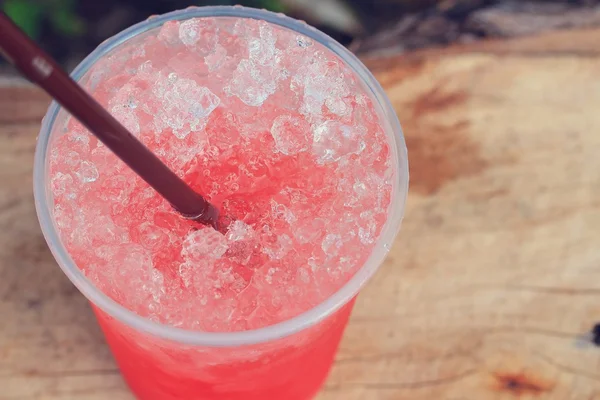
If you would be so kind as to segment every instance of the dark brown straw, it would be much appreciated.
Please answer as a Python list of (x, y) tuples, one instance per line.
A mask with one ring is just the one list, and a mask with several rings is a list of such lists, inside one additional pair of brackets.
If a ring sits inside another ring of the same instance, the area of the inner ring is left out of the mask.
[(194, 191), (163, 163), (61, 69), (58, 64), (22, 32), (4, 13), (0, 12), (0, 52), (28, 78), (42, 88), (85, 126), (101, 141), (136, 173), (166, 199), (185, 217), (207, 225), (211, 225), (217, 229), (218, 211), (215, 207)]

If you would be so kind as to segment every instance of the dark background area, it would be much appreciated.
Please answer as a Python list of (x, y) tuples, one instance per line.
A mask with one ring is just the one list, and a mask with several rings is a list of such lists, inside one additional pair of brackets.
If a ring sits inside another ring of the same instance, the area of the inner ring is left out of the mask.
[(547, 0), (529, 1), (507, 0), (194, 0), (3, 0), (0, 3), (3, 10), (29, 34), (68, 69), (72, 68), (101, 42), (127, 27), (153, 15), (193, 6), (240, 4), (285, 13), (293, 17), (305, 20), (328, 34), (357, 53), (402, 52), (421, 48), (473, 41), (483, 38), (526, 35), (545, 30), (600, 25), (600, 0)]

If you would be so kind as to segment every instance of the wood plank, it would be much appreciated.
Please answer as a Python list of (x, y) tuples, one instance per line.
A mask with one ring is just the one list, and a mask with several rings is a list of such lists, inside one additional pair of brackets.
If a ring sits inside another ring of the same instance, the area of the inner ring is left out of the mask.
[[(551, 33), (543, 36), (417, 53), (399, 58), (368, 60), (388, 93), (404, 125), (411, 165), (411, 188), (404, 226), (385, 264), (360, 297), (330, 378), (317, 400), (363, 400), (600, 399), (600, 350), (588, 342), (585, 335), (600, 318), (600, 164), (600, 30)], [(0, 91), (0, 313), (0, 399), (66, 400), (131, 399), (117, 371), (86, 303), (56, 266), (42, 238), (34, 212), (31, 187), (32, 151), (48, 99), (34, 89), (5, 85)]]

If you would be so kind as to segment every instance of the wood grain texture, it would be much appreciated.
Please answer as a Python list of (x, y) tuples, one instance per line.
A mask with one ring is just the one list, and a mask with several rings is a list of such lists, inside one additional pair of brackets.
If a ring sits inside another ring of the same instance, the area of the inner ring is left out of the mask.
[[(318, 400), (430, 400), (535, 399), (600, 400), (600, 349), (586, 341), (586, 333), (600, 318), (600, 41), (600, 29), (582, 32), (562, 32), (545, 36), (418, 53), (392, 59), (368, 61), (388, 93), (404, 125), (411, 165), (411, 187), (404, 226), (385, 264), (360, 297), (333, 370)], [(48, 99), (32, 88), (0, 88), (0, 379), (0, 399), (86, 400), (131, 399), (116, 369), (87, 304), (54, 263), (41, 235), (33, 208), (31, 182), (33, 145)]]

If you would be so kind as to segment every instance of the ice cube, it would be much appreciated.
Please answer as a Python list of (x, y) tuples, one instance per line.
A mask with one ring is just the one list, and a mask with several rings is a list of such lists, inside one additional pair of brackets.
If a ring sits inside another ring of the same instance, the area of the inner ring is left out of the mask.
[(332, 233), (326, 235), (322, 242), (321, 248), (326, 255), (331, 256), (335, 256), (343, 245), (341, 236), (338, 234), (330, 234)]
[(322, 113), (322, 108), (324, 104), (332, 107), (334, 113), (341, 112), (345, 114), (348, 112), (340, 102), (351, 93), (347, 81), (349, 78), (342, 72), (343, 68), (335, 61), (330, 60), (321, 53), (316, 53), (311, 62), (299, 68), (297, 72), (292, 79), (290, 86), (294, 91), (303, 95), (303, 103), (300, 110), (305, 115), (311, 120), (317, 120)]
[(159, 250), (167, 246), (170, 240), (169, 236), (167, 231), (149, 222), (144, 222), (137, 227), (136, 232), (138, 236), (139, 243), (147, 249), (152, 250)]
[(259, 33), (260, 37), (251, 39), (249, 41), (249, 58), (253, 63), (264, 66), (278, 64), (281, 51), (276, 48), (275, 44), (277, 40), (271, 27), (266, 22), (260, 21)]
[(200, 39), (201, 27), (199, 21), (194, 19), (190, 19), (183, 22), (179, 27), (179, 37), (182, 42), (188, 46), (192, 46), (196, 44)]
[(227, 51), (222, 45), (216, 44), (213, 52), (204, 57), (205, 64), (207, 65), (209, 72), (213, 72), (217, 70), (222, 66), (225, 61), (227, 57)]
[(313, 139), (312, 150), (318, 164), (326, 164), (334, 162), (349, 154), (358, 154), (363, 151), (366, 146), (364, 139), (365, 129), (359, 126), (350, 126), (334, 120), (330, 120), (318, 125), (313, 131)]
[(192, 130), (203, 129), (207, 122), (207, 117), (220, 105), (220, 99), (206, 87), (199, 86), (197, 82), (189, 79), (179, 78), (175, 75), (171, 74), (165, 78), (164, 74), (161, 74), (153, 91), (160, 100), (160, 107), (155, 110), (149, 110), (151, 113), (155, 113), (154, 121), (157, 128), (161, 131), (166, 128), (171, 128), (175, 136), (180, 139), (184, 139), (189, 135)]
[(290, 209), (283, 204), (281, 204), (271, 198), (271, 214), (274, 219), (281, 219), (285, 221), (289, 224), (291, 224), (297, 220), (297, 218)]
[(348, 102), (341, 98), (330, 97), (325, 99), (325, 103), (326, 107), (333, 113), (341, 117), (348, 116), (352, 113), (352, 107)]
[(228, 247), (227, 240), (224, 235), (211, 228), (207, 227), (188, 233), (184, 240), (181, 253), (184, 259), (192, 261), (201, 260), (206, 258), (219, 259), (227, 251)]
[(240, 220), (236, 220), (230, 224), (226, 236), (229, 241), (240, 241), (249, 239), (253, 237), (253, 229), (251, 226)]
[(70, 229), (73, 223), (73, 217), (72, 215), (73, 211), (69, 209), (62, 205), (57, 204), (54, 208), (53, 213), (54, 220), (59, 229), (66, 231)]
[(59, 196), (63, 195), (67, 198), (73, 199), (75, 196), (73, 184), (74, 182), (73, 178), (70, 174), (66, 174), (61, 172), (57, 172), (51, 179), (51, 185), (52, 191), (55, 196)]
[(293, 232), (296, 239), (299, 243), (303, 244), (307, 244), (319, 238), (323, 231), (325, 227), (325, 221), (320, 218), (306, 218), (298, 223), (294, 228)]
[(238, 302), (237, 311), (241, 319), (246, 319), (252, 315), (256, 310), (258, 306), (258, 290), (254, 287), (250, 286), (244, 291), (243, 296), (238, 297)]
[(274, 242), (270, 243), (263, 243), (263, 251), (270, 259), (275, 260), (280, 260), (291, 250), (293, 243), (290, 237), (286, 234), (282, 234), (277, 237)]
[(86, 227), (87, 237), (93, 244), (97, 245), (100, 243), (105, 243), (114, 245), (121, 242), (122, 234), (122, 229), (116, 226), (112, 218), (106, 215), (98, 215), (88, 219), (94, 220)]
[(358, 205), (362, 201), (363, 201), (373, 195), (377, 189), (367, 185), (362, 181), (357, 178), (356, 177), (354, 183), (349, 179), (340, 179), (338, 186), (338, 190), (343, 191), (348, 194), (347, 198), (343, 201), (345, 206), (354, 207)]
[(344, 273), (352, 272), (356, 266), (358, 261), (357, 258), (359, 257), (355, 257), (349, 256), (351, 257), (340, 257), (339, 262), (340, 271)]
[(374, 243), (375, 239), (375, 235), (377, 227), (377, 224), (372, 220), (368, 220), (363, 222), (359, 228), (358, 233), (359, 238), (361, 242), (366, 245)]
[(236, 96), (247, 105), (257, 107), (262, 105), (268, 97), (276, 91), (277, 83), (281, 78), (280, 71), (271, 66), (262, 66), (254, 64), (249, 60), (242, 60), (238, 65), (234, 73), (229, 85), (225, 90)]
[(75, 151), (80, 154), (87, 154), (90, 150), (90, 132), (83, 130), (83, 126), (81, 129), (75, 129), (69, 132), (66, 137), (69, 142), (69, 147)]
[(213, 282), (211, 277), (216, 267), (216, 259), (207, 257), (200, 258), (192, 260), (184, 257), (184, 261), (179, 265), (178, 270), (180, 276), (186, 288), (193, 288), (196, 293), (202, 294), (212, 290), (213, 286)]
[[(269, 25), (263, 22), (250, 23), (246, 26), (236, 28), (248, 39), (248, 58), (241, 61), (234, 72), (232, 79), (226, 90), (231, 94), (236, 96), (248, 105), (257, 107), (263, 104), (266, 99), (275, 92), (279, 81), (287, 78), (288, 73), (280, 64), (282, 52), (275, 47), (276, 38), (272, 29)], [(255, 29), (258, 24), (258, 36)]]
[(215, 272), (216, 278), (213, 282), (213, 286), (218, 289), (222, 288), (235, 281), (233, 274), (233, 268), (229, 266), (224, 268), (217, 269)]
[(167, 46), (171, 46), (176, 45), (181, 43), (179, 36), (180, 26), (180, 21), (166, 21), (162, 26), (157, 36), (159, 40), (166, 44)]
[(261, 21), (253, 19), (240, 19), (235, 22), (233, 29), (233, 34), (246, 39), (250, 39), (254, 38), (259, 37), (260, 33), (260, 27)]
[(274, 121), (270, 131), (275, 141), (275, 148), (282, 153), (286, 155), (293, 155), (308, 149), (312, 143), (311, 127), (306, 120), (300, 116), (286, 115), (279, 115)]
[(179, 28), (179, 39), (189, 48), (202, 55), (207, 55), (214, 51), (216, 45), (219, 37), (218, 28), (214, 19), (208, 18), (194, 18), (182, 22)]
[(235, 113), (229, 111), (227, 112), (219, 112), (215, 111), (215, 115), (211, 116), (210, 122), (206, 127), (205, 131), (209, 142), (219, 149), (230, 149), (239, 143), (240, 139), (240, 133), (241, 125)]
[(193, 87), (189, 88), (189, 85), (193, 84), (193, 81), (187, 81), (185, 86), (183, 85), (179, 86), (178, 89), (182, 93), (186, 93), (190, 96), (189, 109), (193, 117), (200, 119), (206, 118), (211, 114), (213, 110), (217, 108), (220, 103), (220, 99), (206, 87)]
[(76, 174), (82, 183), (89, 183), (93, 182), (97, 180), (99, 176), (98, 170), (94, 164), (88, 161), (83, 161), (79, 166), (78, 171), (77, 169)]
[(369, 192), (366, 185), (362, 182), (358, 180), (356, 180), (353, 185), (353, 189), (356, 194), (360, 197), (362, 197), (368, 194)]
[(228, 264), (216, 269), (214, 275), (213, 288), (228, 291), (238, 294), (244, 291), (248, 286), (250, 282), (250, 276), (245, 277), (238, 273), (238, 269)]
[(195, 268), (194, 267), (191, 262), (185, 262), (180, 264), (178, 269), (179, 275), (181, 278), (186, 288), (191, 286), (193, 283), (193, 277)]
[(228, 258), (237, 262), (243, 265), (247, 265), (256, 246), (256, 239), (254, 231), (251, 226), (240, 220), (236, 220), (230, 224), (226, 237), (228, 241), (228, 250), (226, 254)]

